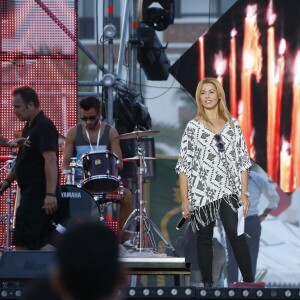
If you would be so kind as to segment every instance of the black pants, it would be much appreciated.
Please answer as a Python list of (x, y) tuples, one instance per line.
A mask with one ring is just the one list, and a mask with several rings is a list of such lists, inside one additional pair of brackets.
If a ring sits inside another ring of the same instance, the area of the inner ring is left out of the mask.
[[(256, 268), (259, 249), (259, 244), (261, 233), (261, 225), (259, 217), (256, 215), (246, 217), (245, 222), (245, 231), (251, 238), (247, 237), (247, 242), (250, 250), (252, 266), (252, 272), (255, 277), (256, 272)], [(228, 261), (227, 272), (228, 270), (228, 279), (229, 283), (232, 282), (238, 281), (238, 266), (236, 262), (232, 248), (227, 238)]]
[[(226, 201), (222, 200), (220, 206), (220, 210), (219, 215), (224, 227), (226, 234), (232, 246), (236, 260), (241, 271), (243, 277), (243, 281), (248, 282), (252, 282), (254, 281), (252, 273), (250, 252), (247, 243), (245, 235), (237, 236), (237, 224), (238, 220), (237, 213), (233, 211), (229, 204), (226, 203)], [(213, 243), (212, 242), (214, 225), (215, 221), (197, 231), (197, 250), (199, 266), (202, 276), (202, 282), (212, 282)]]

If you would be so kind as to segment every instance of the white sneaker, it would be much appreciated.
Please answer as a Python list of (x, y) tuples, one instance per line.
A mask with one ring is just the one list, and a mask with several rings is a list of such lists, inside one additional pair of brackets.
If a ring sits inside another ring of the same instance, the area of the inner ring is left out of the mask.
[(126, 241), (122, 242), (122, 245), (126, 248), (132, 248), (133, 246), (132, 242), (129, 240), (124, 240)]

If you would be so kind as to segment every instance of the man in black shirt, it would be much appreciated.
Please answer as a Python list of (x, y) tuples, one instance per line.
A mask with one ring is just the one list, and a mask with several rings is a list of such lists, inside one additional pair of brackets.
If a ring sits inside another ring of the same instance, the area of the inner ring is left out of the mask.
[(50, 233), (53, 228), (52, 223), (52, 215), (56, 211), (57, 207), (58, 169), (58, 160), (57, 156), (58, 146), (58, 133), (52, 121), (46, 117), (41, 109), (38, 97), (36, 93), (32, 88), (24, 86), (16, 89), (12, 92), (12, 102), (16, 116), (22, 121), (27, 122), (22, 132), (22, 136), (30, 141), (30, 147), (21, 147), (19, 151), (14, 169), (0, 185), (0, 191), (1, 193), (8, 188), (12, 181), (16, 179), (21, 191), (21, 197), (20, 204), (17, 210), (15, 228), (13, 238), (13, 243), (18, 250), (25, 250), (50, 249), (49, 241)]

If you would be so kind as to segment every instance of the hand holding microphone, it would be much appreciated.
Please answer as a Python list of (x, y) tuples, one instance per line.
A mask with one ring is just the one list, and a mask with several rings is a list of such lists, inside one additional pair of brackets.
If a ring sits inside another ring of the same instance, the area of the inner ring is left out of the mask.
[(187, 209), (185, 204), (182, 204), (182, 217), (176, 226), (177, 231), (178, 230), (182, 227), (188, 217), (189, 219), (193, 213), (194, 209), (194, 207), (190, 205), (187, 206)]

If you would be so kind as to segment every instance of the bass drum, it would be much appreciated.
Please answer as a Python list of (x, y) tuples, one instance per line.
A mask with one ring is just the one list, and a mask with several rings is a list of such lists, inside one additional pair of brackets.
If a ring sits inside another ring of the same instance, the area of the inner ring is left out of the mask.
[(61, 191), (61, 196), (59, 202), (59, 217), (60, 222), (66, 226), (70, 223), (81, 223), (87, 221), (100, 221), (100, 212), (99, 208), (92, 195), (86, 190), (73, 185), (60, 185)]

